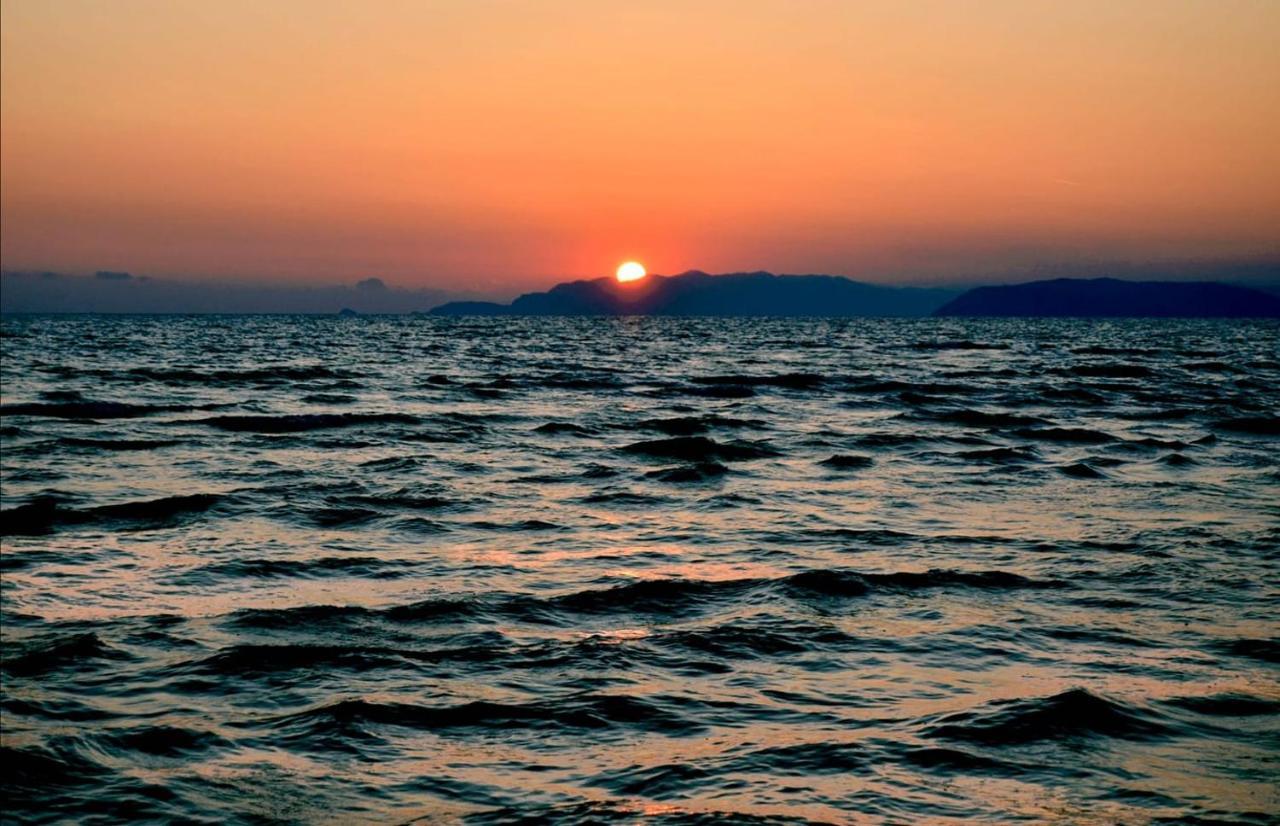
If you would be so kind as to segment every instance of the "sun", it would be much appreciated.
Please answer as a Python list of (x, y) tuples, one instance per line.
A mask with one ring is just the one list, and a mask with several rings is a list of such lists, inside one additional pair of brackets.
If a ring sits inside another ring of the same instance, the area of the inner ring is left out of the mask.
[(620, 265), (616, 272), (617, 281), (622, 283), (640, 280), (646, 276), (646, 270), (640, 263), (633, 261), (629, 261)]

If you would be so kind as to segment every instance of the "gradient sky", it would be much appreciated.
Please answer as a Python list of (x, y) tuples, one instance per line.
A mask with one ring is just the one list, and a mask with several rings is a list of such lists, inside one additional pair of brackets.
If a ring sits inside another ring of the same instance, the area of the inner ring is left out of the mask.
[(154, 275), (327, 283), (377, 275), (391, 284), (480, 291), (539, 287), (564, 278), (608, 275), (622, 259), (637, 258), (654, 271), (768, 269), (783, 272), (832, 272), (887, 282), (1014, 277), (1039, 266), (1094, 260), (1238, 259), (1280, 254), (1280, 2), (1234, 0), (834, 2), (432, 2), (4, 0), (0, 52), (0, 256), (6, 269), (123, 270)]

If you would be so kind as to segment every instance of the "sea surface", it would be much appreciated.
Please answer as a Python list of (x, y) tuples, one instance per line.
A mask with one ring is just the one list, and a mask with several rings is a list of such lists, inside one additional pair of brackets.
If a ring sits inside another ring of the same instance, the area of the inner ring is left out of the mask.
[(5, 316), (2, 427), (3, 801), (4, 822), (364, 823), (1277, 823), (1280, 809), (1280, 324), (1231, 321), (609, 319)]

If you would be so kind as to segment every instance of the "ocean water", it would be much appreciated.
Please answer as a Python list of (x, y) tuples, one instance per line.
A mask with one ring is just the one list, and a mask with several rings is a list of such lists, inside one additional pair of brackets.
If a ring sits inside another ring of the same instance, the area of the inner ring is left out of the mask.
[(3, 814), (5, 822), (766, 823), (1276, 823), (1280, 810), (1280, 325), (1203, 321), (556, 319), (551, 318), (4, 317), (2, 430)]

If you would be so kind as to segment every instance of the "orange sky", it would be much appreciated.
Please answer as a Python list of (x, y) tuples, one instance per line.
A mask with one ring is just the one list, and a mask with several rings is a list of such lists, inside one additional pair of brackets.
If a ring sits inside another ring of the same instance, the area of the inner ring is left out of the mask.
[(766, 269), (909, 281), (1010, 274), (1062, 261), (1217, 259), (1280, 255), (1280, 3), (1261, 0), (1055, 2), (1031, 0), (697, 2), (430, 2), (5, 0), (0, 55), (0, 258), (5, 269), (125, 269), (141, 274), (329, 283), (376, 275), (392, 284), (468, 290), (525, 289), (567, 278), (610, 274), (619, 261), (635, 257), (653, 271)]

